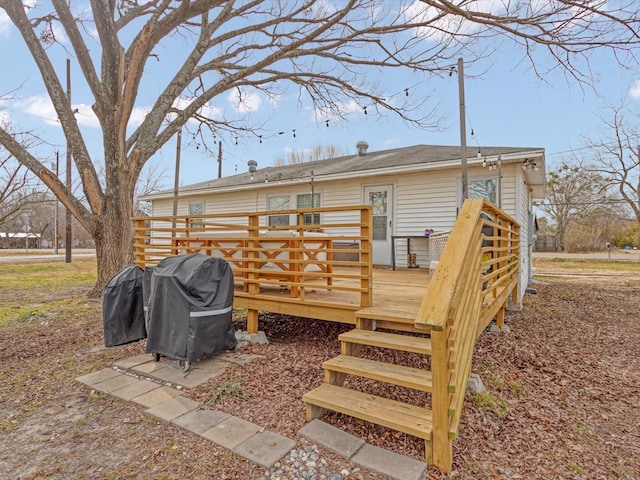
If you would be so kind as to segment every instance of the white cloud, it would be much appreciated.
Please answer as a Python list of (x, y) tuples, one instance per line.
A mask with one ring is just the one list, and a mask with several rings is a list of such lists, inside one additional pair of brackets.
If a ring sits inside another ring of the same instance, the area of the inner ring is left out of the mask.
[(88, 127), (99, 128), (100, 124), (95, 114), (90, 106), (85, 104), (75, 104), (71, 106), (76, 112), (76, 120), (79, 125)]
[[(36, 95), (14, 102), (14, 108), (26, 114), (34, 116), (39, 118), (49, 125), (53, 125), (58, 126), (59, 124), (57, 113), (49, 97), (45, 95)], [(97, 128), (100, 126), (97, 118), (90, 105), (81, 103), (77, 104), (71, 104), (76, 113), (76, 119), (79, 125), (93, 128)]]
[(640, 80), (638, 80), (629, 88), (628, 92), (629, 96), (634, 99), (640, 99)]
[(57, 114), (49, 97), (45, 95), (35, 95), (15, 102), (13, 107), (23, 113), (41, 118), (46, 123), (50, 125), (59, 125)]
[(134, 128), (138, 126), (143, 122), (145, 118), (148, 113), (148, 109), (145, 108), (135, 107), (132, 112), (129, 121), (129, 126), (134, 127)]
[(354, 112), (363, 112), (363, 107), (358, 104), (355, 100), (350, 100), (343, 103), (336, 103), (332, 105), (331, 110), (327, 107), (320, 108), (316, 108), (313, 112), (312, 120), (318, 122), (330, 121), (347, 115)]
[(0, 126), (5, 129), (9, 129), (12, 125), (12, 121), (10, 116), (7, 111), (1, 110), (0, 111)]
[[(220, 118), (222, 114), (220, 109), (206, 102), (199, 110), (198, 108), (197, 114), (201, 115), (207, 118)], [(180, 110), (184, 110), (186, 108), (192, 103), (194, 99), (182, 98), (177, 98), (173, 103), (173, 108)], [(175, 114), (170, 114), (166, 117), (168, 121), (172, 121), (175, 117)], [(197, 123), (197, 120), (191, 119), (188, 121), (191, 123)]]
[[(429, 26), (421, 27), (415, 29), (417, 36), (434, 41), (439, 41), (454, 34), (469, 34), (482, 27), (472, 21), (465, 21), (463, 17), (449, 14), (439, 18), (441, 11), (435, 7), (429, 6), (419, 0), (415, 0), (412, 4), (407, 7), (403, 12), (406, 23), (429, 23)], [(503, 3), (492, 0), (473, 0), (464, 6), (464, 9), (472, 11), (477, 11), (496, 15), (504, 11)]]
[(257, 112), (260, 108), (262, 101), (257, 92), (248, 93), (234, 88), (229, 94), (227, 100), (233, 109), (241, 113), (252, 113)]

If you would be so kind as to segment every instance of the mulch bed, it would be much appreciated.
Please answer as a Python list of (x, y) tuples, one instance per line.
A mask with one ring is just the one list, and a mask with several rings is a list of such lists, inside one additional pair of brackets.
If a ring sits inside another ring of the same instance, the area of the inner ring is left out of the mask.
[[(512, 333), (482, 334), (477, 343), (473, 371), (480, 375), (488, 391), (484, 396), (467, 393), (459, 439), (454, 443), (454, 477), (467, 479), (568, 478), (640, 478), (640, 283), (618, 284), (563, 282), (536, 286), (538, 293), (525, 295), (525, 310), (506, 315)], [(72, 318), (34, 317), (0, 330), (0, 413), (0, 478), (176, 478), (257, 479), (264, 474), (264, 469), (181, 430), (146, 418), (137, 406), (89, 390), (72, 379), (144, 351), (141, 343), (113, 349), (103, 349), (100, 303), (86, 301), (86, 313)], [(234, 366), (207, 384), (188, 393), (192, 398), (292, 438), (305, 423), (305, 410), (300, 397), (323, 381), (322, 361), (339, 354), (338, 334), (350, 326), (270, 314), (261, 316), (260, 324), (271, 344), (247, 347), (243, 351), (263, 355), (246, 366)], [(330, 412), (322, 419), (360, 437), (370, 443), (415, 458), (424, 459), (424, 443), (413, 437)], [(429, 397), (377, 384), (350, 380), (353, 386), (414, 403), (423, 403)], [(416, 365), (425, 360), (415, 356), (366, 350), (363, 354), (381, 360), (392, 354), (395, 361)], [(337, 470), (353, 467), (325, 451)], [(448, 478), (431, 467), (424, 478)], [(382, 478), (365, 471), (347, 478)], [(221, 385), (235, 385), (221, 396)], [(237, 328), (245, 327), (242, 318), (236, 319)]]

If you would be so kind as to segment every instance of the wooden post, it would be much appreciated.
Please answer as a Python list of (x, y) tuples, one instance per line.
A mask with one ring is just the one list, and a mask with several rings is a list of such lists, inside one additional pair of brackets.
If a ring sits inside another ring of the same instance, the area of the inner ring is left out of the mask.
[[(433, 387), (432, 400), (433, 431), (432, 436), (432, 463), (444, 472), (449, 472), (452, 467), (452, 446), (449, 437), (450, 422), (449, 411), (449, 402), (450, 398), (449, 389), (449, 360), (448, 337), (450, 327), (446, 326), (443, 331), (431, 331), (432, 354), (431, 363)], [(425, 458), (430, 457), (429, 452), (425, 452)], [(425, 443), (427, 449), (429, 443)]]
[(361, 266), (360, 268), (362, 277), (361, 282), (361, 287), (365, 290), (361, 293), (360, 306), (363, 307), (372, 305), (372, 270), (373, 266), (372, 257), (372, 222), (371, 207), (363, 207), (361, 211), (361, 217), (360, 234), (361, 238), (360, 245), (360, 258)]
[[(260, 286), (258, 282), (259, 278), (259, 274), (258, 270), (260, 266), (258, 261), (260, 253), (259, 250), (260, 246), (259, 233), (259, 215), (250, 215), (248, 219), (248, 236), (249, 238), (247, 243), (249, 247), (248, 254), (248, 267), (250, 271), (247, 273), (247, 277), (250, 281), (248, 287), (248, 294), (257, 295), (260, 290)], [(254, 309), (249, 309), (247, 313), (247, 333), (254, 334), (258, 332), (258, 323), (259, 311)]]
[(134, 245), (135, 243), (134, 252), (135, 264), (141, 268), (146, 268), (146, 261), (145, 240), (147, 231), (146, 226), (146, 221), (143, 219), (136, 219), (134, 222)]

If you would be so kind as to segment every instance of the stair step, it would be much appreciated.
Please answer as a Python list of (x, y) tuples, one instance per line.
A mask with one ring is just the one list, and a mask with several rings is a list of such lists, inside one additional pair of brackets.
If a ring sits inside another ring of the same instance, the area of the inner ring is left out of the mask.
[(332, 359), (325, 361), (322, 365), (325, 370), (354, 375), (426, 392), (432, 392), (432, 376), (431, 371), (426, 370), (380, 362), (363, 358), (345, 355), (340, 355)]
[(355, 312), (355, 316), (358, 318), (393, 321), (403, 323), (414, 323), (418, 312), (419, 306), (411, 307), (388, 306), (386, 307), (366, 307)]
[(432, 429), (432, 414), (430, 409), (419, 407), (361, 392), (329, 384), (324, 384), (319, 387), (303, 395), (303, 401), (308, 405), (313, 405), (328, 409), (412, 435), (419, 438), (430, 440)]
[(343, 342), (372, 346), (416, 353), (427, 355), (431, 355), (431, 339), (429, 338), (406, 335), (359, 329), (355, 329), (339, 335), (339, 340)]

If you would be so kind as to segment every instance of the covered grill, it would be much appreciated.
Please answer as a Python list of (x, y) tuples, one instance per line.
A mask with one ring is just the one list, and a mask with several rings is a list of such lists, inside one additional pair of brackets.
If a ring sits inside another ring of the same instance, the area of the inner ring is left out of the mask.
[(105, 346), (109, 347), (127, 344), (147, 337), (144, 319), (142, 289), (143, 271), (140, 267), (132, 265), (125, 268), (112, 277), (104, 288), (103, 297), (103, 321)]
[(157, 361), (161, 355), (179, 360), (181, 369), (187, 371), (190, 363), (235, 348), (236, 344), (232, 315), (234, 287), (233, 274), (227, 262), (222, 259), (206, 256), (197, 253), (164, 258), (151, 272), (149, 289), (147, 319), (148, 326), (147, 353), (153, 353)]

